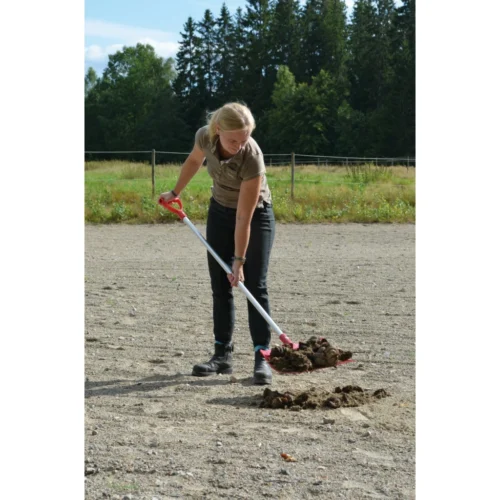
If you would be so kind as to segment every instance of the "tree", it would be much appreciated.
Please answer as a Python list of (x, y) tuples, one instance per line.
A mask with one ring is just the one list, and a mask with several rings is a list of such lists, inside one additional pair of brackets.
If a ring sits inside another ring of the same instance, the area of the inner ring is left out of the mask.
[(269, 30), (271, 14), (271, 8), (269, 0), (247, 0), (246, 12), (243, 18), (243, 26), (245, 30), (246, 51), (242, 55), (243, 61), (246, 71), (242, 87), (242, 92), (243, 98), (257, 115), (265, 108), (272, 90), (272, 86), (274, 82), (276, 70), (271, 67), (269, 51)]
[(189, 17), (183, 28), (185, 31), (180, 33), (182, 39), (179, 45), (178, 51), (176, 55), (176, 64), (177, 76), (174, 83), (175, 92), (182, 102), (188, 101), (195, 93), (197, 83), (196, 76), (198, 72), (198, 67), (200, 63), (199, 56), (201, 42), (196, 33), (196, 25), (192, 17)]
[(392, 155), (415, 156), (415, 0), (403, 0), (401, 6), (395, 10), (390, 33), (391, 42), (390, 49), (392, 68), (392, 78), (389, 84), (386, 109), (387, 113), (388, 133), (386, 150)]
[(249, 70), (247, 54), (247, 41), (245, 27), (244, 15), (242, 9), (238, 7), (235, 14), (233, 24), (233, 31), (231, 43), (231, 51), (234, 63), (233, 62), (231, 73), (232, 88), (229, 100), (245, 101), (247, 97), (247, 84), (246, 80)]
[[(156, 128), (151, 126), (160, 106), (165, 112), (167, 104), (173, 113), (177, 113), (172, 86), (174, 60), (170, 58), (166, 60), (156, 55), (153, 48), (149, 45), (138, 44), (134, 47), (127, 47), (109, 56), (109, 61), (101, 79), (93, 87), (86, 99), (86, 149), (94, 149), (96, 145), (105, 150), (142, 150), (158, 147), (159, 137), (176, 133), (160, 127)], [(169, 119), (173, 118), (171, 112)]]
[(215, 74), (214, 70), (215, 62), (216, 34), (214, 26), (215, 22), (211, 11), (207, 9), (204, 14), (203, 20), (197, 24), (197, 32), (199, 39), (199, 63), (197, 66), (196, 81), (199, 99), (199, 106), (205, 108), (213, 96), (215, 88)]
[(328, 72), (336, 79), (338, 84), (343, 86), (342, 93), (345, 94), (348, 90), (346, 61), (348, 57), (346, 44), (347, 32), (346, 6), (344, 0), (323, 0), (321, 8), (321, 16), (319, 25), (320, 35), (322, 41), (318, 55), (318, 59), (320, 68)]
[(272, 95), (273, 108), (266, 115), (266, 125), (270, 142), (273, 146), (273, 152), (280, 153), (295, 151), (310, 154), (328, 154), (332, 148), (337, 102), (335, 80), (328, 72), (321, 70), (319, 74), (313, 78), (311, 84), (303, 82), (297, 84), (294, 76), (286, 66), (279, 66), (277, 78)]
[(380, 70), (377, 64), (379, 58), (377, 54), (377, 20), (375, 8), (371, 0), (357, 0), (354, 5), (352, 19), (349, 32), (349, 74), (351, 86), (351, 106), (355, 109), (364, 112), (375, 109), (378, 101), (377, 75)]
[(231, 98), (234, 81), (235, 51), (236, 51), (234, 27), (229, 10), (224, 3), (221, 9), (220, 14), (216, 21), (215, 33), (214, 66), (214, 75), (216, 79), (216, 94), (213, 100), (214, 106), (218, 107), (229, 101)]
[(300, 50), (300, 37), (299, 24), (300, 10), (298, 0), (277, 0), (272, 11), (269, 24), (269, 41), (270, 65), (277, 70), (278, 67), (282, 65), (287, 66), (293, 74), (298, 71)]
[(283, 65), (278, 68), (277, 77), (271, 97), (273, 107), (266, 112), (263, 120), (266, 132), (263, 147), (272, 148), (274, 153), (290, 153), (294, 148), (295, 142), (300, 132), (295, 125), (294, 106), (297, 87), (294, 75), (291, 72), (288, 67)]
[(176, 64), (177, 76), (173, 85), (175, 92), (183, 106), (183, 112), (186, 121), (192, 129), (199, 125), (200, 113), (200, 94), (198, 86), (199, 82), (200, 68), (202, 64), (200, 55), (201, 51), (201, 40), (197, 33), (197, 26), (192, 17), (189, 17), (184, 26), (184, 32), (181, 32), (182, 39), (179, 45), (179, 49), (176, 56)]
[(303, 8), (300, 26), (300, 30), (302, 34), (300, 52), (299, 71), (297, 75), (297, 81), (311, 82), (313, 76), (319, 73), (322, 63), (321, 58), (322, 44), (321, 13), (322, 0), (307, 0)]
[(96, 71), (91, 67), (90, 66), (85, 77), (85, 96), (88, 96), (91, 91), (95, 86), (97, 83), (98, 79)]

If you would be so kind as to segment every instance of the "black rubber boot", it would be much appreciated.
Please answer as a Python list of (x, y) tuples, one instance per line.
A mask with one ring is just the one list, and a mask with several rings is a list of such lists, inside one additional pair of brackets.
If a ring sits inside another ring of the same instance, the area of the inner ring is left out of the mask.
[(211, 359), (205, 363), (196, 364), (193, 368), (192, 375), (201, 377), (216, 374), (230, 374), (233, 372), (232, 365), (232, 360), (234, 347), (232, 344), (227, 346), (215, 343), (215, 352)]
[(254, 384), (259, 385), (268, 385), (272, 383), (272, 373), (271, 369), (266, 361), (260, 352), (260, 351), (255, 352), (254, 377)]

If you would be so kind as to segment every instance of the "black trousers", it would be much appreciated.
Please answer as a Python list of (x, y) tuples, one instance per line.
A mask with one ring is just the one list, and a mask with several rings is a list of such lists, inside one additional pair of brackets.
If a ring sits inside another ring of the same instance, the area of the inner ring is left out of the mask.
[[(252, 217), (249, 243), (246, 254), (246, 261), (243, 267), (245, 279), (244, 284), (260, 305), (270, 314), (269, 300), (267, 286), (267, 274), (270, 255), (275, 233), (275, 219), (272, 205), (266, 203), (264, 208), (256, 208)], [(207, 252), (213, 299), (213, 316), (215, 341), (227, 345), (232, 341), (235, 319), (233, 292), (225, 271), (209, 252)], [(221, 205), (211, 197), (207, 222), (207, 241), (223, 261), (232, 267), (235, 246), (234, 241), (236, 217), (236, 209), (227, 208)], [(268, 347), (271, 339), (271, 328), (254, 306), (247, 299), (249, 327), (254, 347), (259, 346)]]

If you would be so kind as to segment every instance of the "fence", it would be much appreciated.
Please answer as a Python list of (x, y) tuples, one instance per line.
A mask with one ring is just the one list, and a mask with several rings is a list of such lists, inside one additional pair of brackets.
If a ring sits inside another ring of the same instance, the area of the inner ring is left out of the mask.
[[(294, 185), (295, 167), (299, 165), (338, 166), (346, 167), (373, 164), (377, 166), (406, 166), (407, 169), (416, 167), (416, 159), (409, 157), (360, 157), (338, 156), (328, 156), (300, 154), (292, 152), (283, 154), (263, 154), (267, 167), (275, 167), (289, 165), (291, 166), (291, 197), (294, 198)], [(93, 161), (93, 155), (113, 155), (113, 159), (125, 159), (124, 155), (131, 155), (140, 161), (140, 155), (146, 155), (150, 156), (152, 188), (152, 197), (155, 198), (155, 171), (158, 155), (171, 155), (170, 163), (178, 164), (182, 164), (189, 154), (185, 152), (179, 152), (157, 151), (154, 149), (147, 151), (84, 151), (88, 161)]]

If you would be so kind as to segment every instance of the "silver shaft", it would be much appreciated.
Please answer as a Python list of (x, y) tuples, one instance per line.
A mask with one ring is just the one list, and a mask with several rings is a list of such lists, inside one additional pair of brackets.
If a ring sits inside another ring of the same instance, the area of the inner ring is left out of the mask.
[[(278, 335), (282, 335), (282, 331), (258, 302), (241, 281), (237, 284), (247, 298), (254, 306), (270, 326)], [(212, 255), (226, 272), (228, 274), (232, 274), (232, 269), (219, 257), (196, 227), (191, 222), (187, 216), (182, 219), (184, 223), (188, 225)]]

